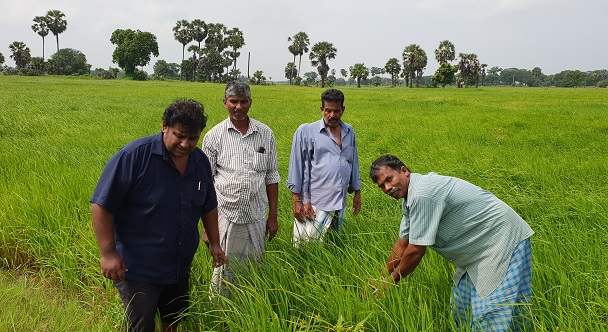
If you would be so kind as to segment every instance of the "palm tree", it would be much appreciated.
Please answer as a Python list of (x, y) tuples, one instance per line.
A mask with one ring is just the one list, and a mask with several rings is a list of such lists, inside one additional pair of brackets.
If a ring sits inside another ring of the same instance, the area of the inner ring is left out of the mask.
[(297, 68), (295, 67), (295, 63), (291, 62), (289, 62), (285, 68), (285, 77), (289, 79), (291, 84), (292, 79), (297, 76)]
[(394, 58), (390, 58), (387, 62), (384, 68), (387, 73), (391, 75), (391, 83), (393, 87), (395, 87), (397, 82), (397, 77), (398, 75), (401, 71), (401, 67), (398, 61), (398, 59)]
[(309, 51), (308, 47), (310, 43), (308, 35), (304, 32), (298, 32), (292, 37), (288, 37), (288, 41), (292, 41), (292, 43), (288, 48), (290, 52), (294, 55), (294, 65), (295, 63), (295, 56), (299, 54), (299, 59), (297, 76), (299, 76), (300, 71), (301, 67), (301, 59), (303, 54)]
[(29, 47), (28, 48), (24, 42), (15, 41), (9, 45), (9, 49), (13, 55), (9, 55), (15, 61), (17, 68), (23, 68), (29, 63), (31, 59), (31, 55)]
[(360, 82), (363, 78), (363, 80), (367, 79), (368, 76), (370, 72), (368, 68), (362, 63), (358, 63), (351, 67), (350, 70), (351, 77), (357, 81), (357, 87), (360, 88)]
[(64, 18), (65, 14), (58, 10), (49, 10), (46, 15), (47, 24), (50, 31), (55, 35), (56, 39), (57, 48), (57, 52), (59, 52), (59, 48), (58, 35), (64, 32), (67, 28), (67, 22)]
[(449, 40), (445, 40), (440, 42), (439, 46), (435, 51), (435, 58), (438, 62), (441, 66), (441, 64), (450, 62), (454, 60), (455, 58), (455, 48), (453, 44)]
[(458, 64), (458, 68), (460, 72), (460, 78), (458, 83), (458, 87), (462, 87), (464, 83), (467, 87), (472, 85), (477, 86), (479, 81), (479, 77), (481, 72), (481, 65), (478, 59), (476, 54), (472, 53), (467, 54), (465, 53), (460, 53), (459, 56), (460, 60)]
[(233, 28), (227, 32), (227, 36), (226, 41), (227, 45), (233, 49), (230, 53), (231, 57), (233, 61), (233, 66), (232, 70), (236, 70), (236, 65), (237, 59), (240, 54), (237, 50), (245, 45), (243, 34), (244, 33), (237, 28)]
[(190, 24), (191, 33), (194, 40), (198, 42), (198, 48), (201, 49), (201, 42), (203, 42), (207, 36), (207, 24), (203, 21), (199, 19), (194, 19)]
[(427, 57), (426, 53), (420, 46), (415, 44), (412, 44), (405, 47), (402, 55), (403, 59), (403, 67), (404, 77), (406, 74), (409, 79), (409, 83), (410, 89), (412, 86), (412, 82), (415, 77), (416, 79), (418, 87), (424, 70), (427, 64)]
[(220, 23), (211, 23), (207, 25), (207, 30), (208, 34), (205, 40), (205, 48), (213, 48), (219, 52), (222, 53), (227, 46), (225, 35), (227, 34), (227, 30), (226, 26)]
[(321, 77), (321, 87), (325, 87), (325, 82), (329, 68), (327, 61), (335, 58), (336, 56), (337, 50), (332, 43), (326, 42), (319, 42), (314, 45), (311, 50), (309, 57), (312, 65), (317, 67), (317, 71)]
[(534, 67), (531, 72), (532, 78), (533, 78), (536, 85), (538, 86), (540, 82), (541, 78), (543, 74), (541, 68), (539, 67)]
[(176, 22), (176, 26), (173, 28), (174, 36), (175, 40), (176, 40), (182, 44), (182, 63), (185, 59), (185, 49), (187, 44), (193, 40), (190, 28), (190, 24), (187, 20), (183, 19)]
[(50, 32), (47, 21), (47, 17), (43, 16), (37, 16), (32, 20), (35, 22), (31, 27), (33, 31), (42, 37), (42, 42), (43, 46), (42, 51), (42, 57), (44, 60), (45, 54), (45, 39), (44, 39), (49, 33)]

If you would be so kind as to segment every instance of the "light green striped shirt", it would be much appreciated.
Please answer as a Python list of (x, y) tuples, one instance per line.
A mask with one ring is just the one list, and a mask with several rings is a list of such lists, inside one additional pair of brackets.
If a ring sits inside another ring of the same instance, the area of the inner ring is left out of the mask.
[(403, 216), (400, 228), (400, 238), (408, 239), (410, 244), (429, 246), (457, 267), (453, 280), (456, 285), (466, 272), (475, 286), (478, 295), (483, 299), (489, 295), (498, 287), (505, 277), (512, 254), (518, 244), (529, 237), (534, 233), (527, 223), (510, 207), (491, 193), (461, 179), (429, 173), (425, 175), (411, 173), (407, 197), (403, 202), (402, 209)]

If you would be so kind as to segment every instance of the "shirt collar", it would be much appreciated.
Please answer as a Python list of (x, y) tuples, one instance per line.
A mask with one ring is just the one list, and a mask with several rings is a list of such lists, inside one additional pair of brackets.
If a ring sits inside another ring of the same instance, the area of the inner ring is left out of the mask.
[[(259, 131), (259, 127), (255, 121), (253, 121), (253, 119), (249, 117), (249, 127), (245, 135), (242, 136), (246, 136), (254, 132), (258, 132)], [(236, 131), (240, 133), (240, 132), (234, 125), (228, 117), (225, 121), (227, 122), (226, 129), (229, 130), (231, 129)]]
[(168, 155), (163, 142), (163, 135), (162, 131), (158, 134), (153, 136), (152, 142), (151, 144), (152, 150), (151, 152), (155, 154), (162, 155), (165, 157), (163, 158), (168, 158)]
[(418, 188), (420, 181), (421, 174), (415, 173), (410, 173), (410, 176), (408, 188), (407, 195), (406, 199), (404, 199), (404, 202), (408, 208), (410, 205), (411, 207), (412, 201)]
[[(325, 130), (327, 131), (327, 127), (325, 125), (323, 117), (321, 120), (317, 121), (315, 125), (318, 132)], [(340, 121), (341, 127), (341, 131), (344, 132), (348, 133), (350, 130), (350, 126), (349, 126), (341, 120)]]

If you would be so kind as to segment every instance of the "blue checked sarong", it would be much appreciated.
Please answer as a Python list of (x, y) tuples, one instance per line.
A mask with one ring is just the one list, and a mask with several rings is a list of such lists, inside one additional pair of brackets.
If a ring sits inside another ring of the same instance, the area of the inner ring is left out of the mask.
[(472, 331), (522, 331), (529, 326), (532, 273), (532, 260), (530, 239), (528, 238), (520, 243), (513, 252), (507, 273), (503, 281), (496, 290), (491, 293), (487, 298), (480, 298), (477, 293), (468, 275), (464, 274), (458, 285), (453, 285), (453, 297), (452, 301), (453, 315), (457, 328), (466, 330), (468, 325)]

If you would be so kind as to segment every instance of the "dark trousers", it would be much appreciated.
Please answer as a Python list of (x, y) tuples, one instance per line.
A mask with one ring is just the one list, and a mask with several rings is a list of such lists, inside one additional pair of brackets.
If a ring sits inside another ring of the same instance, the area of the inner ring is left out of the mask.
[(124, 304), (125, 314), (124, 330), (138, 332), (155, 332), (155, 317), (158, 312), (163, 323), (177, 323), (187, 311), (189, 304), (189, 298), (188, 294), (189, 288), (188, 281), (188, 277), (179, 280), (177, 284), (154, 284), (125, 280), (115, 281), (114, 283)]

